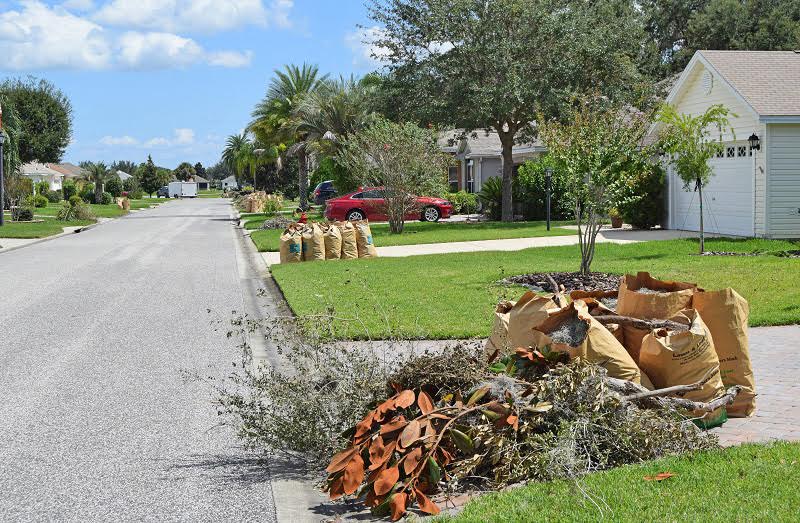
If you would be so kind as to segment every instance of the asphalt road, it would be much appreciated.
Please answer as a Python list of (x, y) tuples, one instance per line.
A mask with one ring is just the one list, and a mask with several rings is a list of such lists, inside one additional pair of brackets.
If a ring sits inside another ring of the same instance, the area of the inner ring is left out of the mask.
[(181, 370), (195, 370), (215, 374), (229, 368), (236, 355), (233, 343), (214, 330), (212, 319), (227, 319), (252, 299), (252, 283), (237, 251), (237, 237), (230, 219), (230, 205), (224, 200), (202, 199), (172, 202), (104, 224), (83, 233), (0, 254), (0, 521), (275, 521), (275, 508), (267, 470), (256, 456), (243, 450), (230, 430), (218, 426), (209, 388), (201, 384), (184, 382)]

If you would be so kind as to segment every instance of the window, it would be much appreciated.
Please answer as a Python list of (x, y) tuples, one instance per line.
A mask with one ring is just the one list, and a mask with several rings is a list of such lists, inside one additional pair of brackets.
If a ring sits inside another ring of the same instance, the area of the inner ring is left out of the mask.
[(473, 160), (468, 160), (466, 163), (466, 191), (469, 193), (474, 193), (474, 164)]
[(746, 146), (738, 146), (738, 157), (746, 157), (747, 155), (747, 151), (748, 147)]
[(459, 172), (459, 168), (456, 166), (450, 166), (448, 172), (449, 184), (450, 188), (450, 192), (458, 192), (459, 188), (459, 182), (458, 178)]
[(716, 154), (716, 158), (723, 158), (724, 156), (724, 152), (722, 150), (718, 150)]
[(355, 199), (362, 199), (364, 198), (363, 193), (356, 193), (350, 198)]
[(731, 146), (729, 147), (727, 147), (726, 157), (729, 158), (733, 158), (735, 157), (736, 149), (735, 147)]
[(364, 199), (380, 199), (384, 198), (384, 194), (383, 191), (377, 190), (369, 190), (363, 192), (361, 198)]

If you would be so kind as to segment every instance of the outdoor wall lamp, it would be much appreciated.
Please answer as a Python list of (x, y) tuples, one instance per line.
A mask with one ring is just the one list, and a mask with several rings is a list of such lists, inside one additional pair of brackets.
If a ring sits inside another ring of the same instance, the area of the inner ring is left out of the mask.
[(748, 141), (752, 150), (760, 150), (760, 140), (758, 136), (754, 133), (749, 137)]

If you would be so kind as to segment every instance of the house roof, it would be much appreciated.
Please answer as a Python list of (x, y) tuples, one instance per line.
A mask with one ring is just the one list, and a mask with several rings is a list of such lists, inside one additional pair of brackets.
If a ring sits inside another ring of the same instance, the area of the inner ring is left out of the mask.
[(704, 50), (697, 53), (730, 85), (759, 116), (800, 116), (800, 53), (793, 51), (730, 51)]
[[(452, 130), (441, 134), (439, 138), (439, 144), (441, 151), (456, 154), (465, 158), (502, 157), (502, 145), (498, 133), (493, 131), (478, 130), (464, 134), (464, 130)], [(545, 150), (544, 144), (538, 139), (533, 142), (514, 145), (514, 155), (536, 152), (540, 152)], [(454, 140), (453, 145), (449, 143)]]
[(46, 164), (35, 162), (30, 162), (21, 166), (21, 173), (25, 176), (54, 176), (57, 178), (63, 178), (64, 174), (51, 168)]
[(82, 168), (71, 163), (62, 163), (58, 164), (50, 163), (45, 165), (49, 166), (48, 167), (61, 173), (67, 178), (76, 178), (84, 176), (85, 172)]
[(224, 182), (231, 182), (236, 183), (236, 179), (235, 176), (232, 175), (222, 180)]
[(196, 175), (193, 177), (195, 182), (202, 183), (206, 183), (210, 182), (206, 179), (198, 175)]
[(117, 170), (117, 175), (120, 179), (120, 180), (124, 182), (128, 179), (133, 178), (133, 176), (123, 171), (119, 170)]

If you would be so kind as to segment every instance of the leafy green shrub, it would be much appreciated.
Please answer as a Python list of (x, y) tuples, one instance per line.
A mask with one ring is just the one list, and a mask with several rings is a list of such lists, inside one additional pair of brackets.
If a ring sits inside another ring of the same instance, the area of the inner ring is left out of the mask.
[(23, 202), (24, 206), (27, 207), (43, 208), (47, 207), (49, 202), (47, 197), (40, 194), (34, 195), (30, 195), (25, 198)]
[(79, 196), (77, 195), (73, 195), (68, 199), (68, 203), (73, 206), (80, 205), (84, 203), (83, 199)]
[(264, 213), (269, 215), (276, 214), (283, 208), (283, 197), (278, 194), (271, 194), (266, 196), (264, 200)]
[(36, 193), (40, 195), (45, 195), (49, 193), (50, 191), (50, 186), (49, 182), (45, 181), (41, 181), (36, 184)]
[(106, 192), (110, 193), (114, 197), (120, 197), (123, 191), (123, 184), (121, 180), (116, 176), (112, 176), (105, 184), (104, 188)]
[(500, 220), (502, 212), (502, 180), (498, 177), (491, 177), (484, 182), (478, 195), (478, 199), (483, 206), (484, 212), (488, 215), (491, 220)]
[(616, 205), (625, 221), (639, 229), (648, 229), (652, 228), (660, 223), (664, 212), (665, 196), (664, 191), (665, 174), (662, 166), (654, 165), (649, 169), (645, 170), (631, 177), (627, 189), (628, 194)]
[(94, 199), (94, 183), (84, 183), (80, 188), (78, 194), (80, 195), (84, 202), (93, 203)]
[(20, 207), (15, 209), (12, 213), (12, 221), (21, 222), (25, 222), (32, 221), (34, 216), (33, 210), (29, 207)]
[[(547, 195), (546, 168), (552, 166), (550, 161), (546, 156), (538, 159), (529, 161), (520, 166), (517, 179), (518, 197), (523, 206), (523, 213), (526, 220), (544, 220), (547, 216)], [(569, 195), (566, 177), (557, 170), (553, 170), (551, 190), (551, 219), (556, 220), (567, 220), (574, 217), (574, 204)]]
[(111, 193), (107, 192), (103, 192), (101, 196), (100, 201), (99, 203), (103, 205), (109, 205), (114, 203), (114, 197)]
[(455, 214), (473, 214), (478, 212), (478, 196), (473, 193), (468, 193), (462, 189), (461, 191), (447, 194), (446, 197), (453, 205)]
[(95, 194), (94, 191), (82, 194), (82, 199), (84, 203), (90, 204), (95, 203)]
[(140, 189), (137, 188), (129, 193), (129, 198), (135, 200), (139, 200), (143, 198), (144, 196), (144, 192)]
[(85, 205), (79, 197), (72, 197), (78, 199), (74, 200), (72, 199), (68, 202), (64, 202), (57, 215), (57, 219), (61, 221), (93, 220), (95, 217), (87, 205)]
[(77, 194), (77, 188), (75, 184), (72, 180), (65, 180), (62, 186), (63, 199), (69, 201), (71, 197)]
[(47, 198), (50, 203), (57, 203), (61, 201), (62, 197), (61, 192), (57, 191), (49, 191), (46, 195)]

